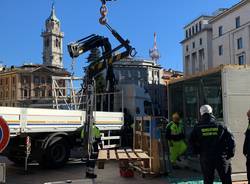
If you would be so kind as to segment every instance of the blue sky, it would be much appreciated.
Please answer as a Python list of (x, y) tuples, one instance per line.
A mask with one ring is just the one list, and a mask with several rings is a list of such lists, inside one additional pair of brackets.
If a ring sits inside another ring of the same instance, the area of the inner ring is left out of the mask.
[[(139, 0), (117, 0), (116, 2), (108, 3), (108, 14), (109, 24), (115, 28), (123, 37), (129, 39), (138, 52), (138, 57), (148, 58), (148, 51), (153, 45), (153, 33), (157, 32), (158, 36), (157, 41), (161, 56), (159, 63), (164, 67), (182, 70), (182, 49), (179, 43), (184, 37), (183, 26), (202, 14), (210, 14), (219, 8), (224, 7), (229, 7), (240, 1), (238, 0)], [(38, 63), (42, 63), (42, 39), (40, 35), (43, 28), (45, 19), (49, 16), (52, 2), (51, 0), (0, 0), (0, 60), (6, 65), (20, 65), (26, 62)], [(67, 43), (77, 40), (94, 33), (106, 36), (111, 38), (112, 36), (105, 28), (99, 24), (98, 20), (100, 16), (99, 9), (101, 5), (100, 0), (55, 0), (56, 12), (57, 17), (61, 20), (62, 30), (65, 34), (64, 43), (64, 62), (66, 68), (70, 68), (71, 59), (68, 55), (66, 48)], [(77, 59), (76, 73), (80, 73), (87, 54)], [(111, 41), (114, 46), (118, 44), (112, 37)]]

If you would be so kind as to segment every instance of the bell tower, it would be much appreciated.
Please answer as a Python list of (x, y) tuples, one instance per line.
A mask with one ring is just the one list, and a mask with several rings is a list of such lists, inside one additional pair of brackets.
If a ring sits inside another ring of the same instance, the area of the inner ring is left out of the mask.
[(41, 35), (43, 38), (43, 65), (48, 66), (52, 66), (60, 68), (63, 68), (63, 52), (62, 43), (64, 35), (64, 34), (60, 29), (60, 22), (58, 18), (57, 18), (55, 14), (55, 10), (54, 3), (52, 6), (51, 13), (47, 20), (45, 22), (45, 29), (42, 33)]

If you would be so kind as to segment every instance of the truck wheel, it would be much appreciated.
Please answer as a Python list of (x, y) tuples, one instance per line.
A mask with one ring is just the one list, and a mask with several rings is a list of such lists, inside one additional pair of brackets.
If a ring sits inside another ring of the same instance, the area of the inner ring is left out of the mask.
[(55, 168), (62, 167), (68, 161), (70, 153), (70, 148), (69, 150), (68, 142), (64, 139), (60, 137), (55, 137), (51, 142), (47, 148), (44, 156), (42, 160), (43, 160), (41, 164), (44, 166), (51, 168)]

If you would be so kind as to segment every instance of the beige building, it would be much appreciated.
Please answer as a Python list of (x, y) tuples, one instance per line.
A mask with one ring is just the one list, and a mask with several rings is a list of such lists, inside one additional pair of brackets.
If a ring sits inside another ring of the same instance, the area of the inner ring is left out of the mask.
[(185, 35), (185, 39), (181, 42), (183, 47), (183, 62), (184, 74), (187, 75), (196, 73), (204, 71), (210, 68), (213, 68), (223, 64), (250, 64), (250, 0), (243, 0), (228, 9), (220, 9), (211, 16), (202, 16), (196, 19), (186, 26), (184, 27)]
[[(53, 5), (51, 12), (51, 14), (45, 23), (45, 31), (42, 32), (43, 42), (43, 64), (25, 64), (20, 67), (11, 66), (10, 68), (6, 67), (0, 67), (0, 106), (6, 106), (29, 107), (52, 107), (52, 76), (69, 76), (70, 74), (63, 68), (62, 47), (62, 42), (63, 34), (60, 30), (60, 22), (57, 18), (55, 14), (55, 9)], [(59, 84), (63, 86), (65, 84)]]
[[(1, 68), (0, 77), (0, 106), (26, 107), (52, 107), (52, 76), (67, 76), (70, 74), (63, 69), (61, 69), (52, 67), (48, 67), (41, 65), (26, 64), (22, 66), (17, 68), (13, 66), (10, 68)], [(61, 84), (62, 86), (65, 84)]]
[(204, 16), (204, 15), (199, 17), (184, 27), (185, 33), (185, 38), (181, 43), (183, 47), (183, 64), (184, 70), (183, 70), (185, 75), (194, 74), (194, 73), (204, 71), (211, 67), (212, 67), (212, 28), (210, 24), (208, 22), (211, 18), (211, 16)]
[(242, 0), (237, 4), (221, 13), (210, 20), (210, 24), (212, 24), (213, 32), (212, 43), (213, 41), (213, 66), (215, 67), (221, 64), (240, 64), (238, 65), (246, 64), (250, 64), (250, 5), (250, 0)]

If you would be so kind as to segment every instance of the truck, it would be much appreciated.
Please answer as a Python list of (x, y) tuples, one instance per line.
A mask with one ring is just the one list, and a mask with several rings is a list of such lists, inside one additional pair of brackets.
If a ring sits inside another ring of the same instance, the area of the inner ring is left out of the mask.
[[(8, 157), (8, 159), (17, 164), (23, 164), (27, 153), (26, 144), (27, 137), (29, 137), (31, 144), (31, 148), (29, 157), (29, 161), (36, 161), (44, 167), (55, 168), (63, 166), (71, 156), (72, 150), (82, 147), (83, 140), (81, 138), (81, 133), (85, 120), (86, 112), (79, 110), (64, 110), (50, 109), (30, 108), (0, 107), (0, 114), (6, 121), (10, 130), (10, 141), (7, 147), (2, 154)], [(112, 112), (94, 111), (94, 118), (97, 126), (103, 134), (102, 139), (104, 141), (117, 140), (119, 144), (119, 136), (113, 133), (120, 130), (123, 123), (123, 113), (119, 112)], [(104, 133), (108, 131), (108, 134)]]
[[(181, 113), (185, 127), (187, 139), (194, 126), (199, 120), (200, 116), (199, 109), (201, 105), (208, 104), (212, 106), (214, 114), (218, 121), (223, 122), (232, 132), (235, 138), (236, 144), (236, 151), (235, 156), (232, 161), (232, 173), (233, 180), (246, 180), (246, 175), (245, 158), (242, 152), (245, 135), (244, 134), (248, 126), (248, 120), (246, 114), (250, 107), (250, 67), (245, 65), (221, 65), (219, 67), (193, 75), (170, 81), (168, 88), (168, 97), (169, 101), (168, 105), (169, 111), (169, 116), (175, 112)], [(187, 161), (189, 165), (199, 169), (198, 157), (189, 152)]]

